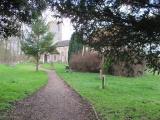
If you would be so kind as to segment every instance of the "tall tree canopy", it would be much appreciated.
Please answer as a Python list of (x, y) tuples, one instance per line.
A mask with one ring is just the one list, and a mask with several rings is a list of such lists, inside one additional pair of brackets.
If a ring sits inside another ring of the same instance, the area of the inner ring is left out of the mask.
[(40, 19), (37, 19), (32, 22), (32, 30), (30, 34), (28, 36), (24, 41), (21, 41), (21, 48), (23, 52), (27, 55), (29, 55), (35, 58), (36, 62), (36, 70), (38, 70), (39, 62), (39, 60), (42, 54), (47, 53), (52, 53), (50, 54), (57, 53), (57, 51), (55, 45), (53, 45), (53, 34), (49, 32), (48, 33), (48, 29), (47, 25), (45, 25), (44, 21)]
[(68, 62), (69, 62), (72, 56), (72, 55), (77, 54), (77, 53), (82, 52), (83, 46), (82, 42), (83, 36), (80, 34), (76, 32), (74, 32), (71, 37), (71, 39), (69, 44), (68, 57)]
[(0, 36), (3, 37), (7, 37), (12, 35), (16, 35), (19, 32), (20, 28), (20, 23), (23, 22), (29, 24), (27, 23), (31, 23), (31, 19), (37, 17), (37, 15), (41, 14), (41, 11), (45, 9), (47, 4), (47, 0), (0, 0)]
[(120, 59), (125, 60), (132, 62), (138, 62), (142, 60), (145, 60), (148, 66), (154, 70), (160, 72), (160, 0), (64, 0), (58, 1), (56, 0), (51, 2), (53, 7), (58, 10), (61, 16), (69, 17), (73, 23), (76, 30), (84, 35), (84, 42), (97, 50), (101, 52), (106, 56), (110, 57), (114, 60)]

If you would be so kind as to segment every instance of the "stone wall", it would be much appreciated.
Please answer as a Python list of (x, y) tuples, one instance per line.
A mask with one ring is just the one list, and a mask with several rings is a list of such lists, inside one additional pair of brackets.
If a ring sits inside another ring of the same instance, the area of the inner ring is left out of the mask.
[(41, 60), (43, 63), (46, 62), (50, 63), (51, 62), (57, 62), (64, 63), (68, 63), (68, 48), (70, 47), (66, 46), (64, 47), (57, 47), (57, 52), (58, 50), (59, 54), (52, 54), (54, 55), (48, 54), (47, 57), (47, 61), (45, 61), (45, 55), (43, 55), (41, 56)]

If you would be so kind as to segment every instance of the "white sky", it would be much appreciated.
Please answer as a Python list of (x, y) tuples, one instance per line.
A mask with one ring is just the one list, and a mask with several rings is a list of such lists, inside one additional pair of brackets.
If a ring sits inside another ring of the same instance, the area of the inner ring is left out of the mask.
[[(62, 40), (70, 40), (71, 36), (74, 31), (74, 30), (69, 18), (63, 18), (62, 29)], [(55, 13), (48, 9), (47, 10), (42, 13), (44, 14), (42, 14), (47, 23), (50, 21), (54, 21), (55, 19), (52, 15)]]

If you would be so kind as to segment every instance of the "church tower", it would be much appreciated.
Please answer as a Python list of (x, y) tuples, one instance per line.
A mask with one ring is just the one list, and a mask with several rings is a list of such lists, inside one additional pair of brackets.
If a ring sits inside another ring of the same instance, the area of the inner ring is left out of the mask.
[(56, 19), (55, 21), (50, 21), (48, 24), (49, 31), (54, 34), (54, 41), (53, 39), (54, 43), (61, 41), (62, 41), (62, 23), (57, 23)]

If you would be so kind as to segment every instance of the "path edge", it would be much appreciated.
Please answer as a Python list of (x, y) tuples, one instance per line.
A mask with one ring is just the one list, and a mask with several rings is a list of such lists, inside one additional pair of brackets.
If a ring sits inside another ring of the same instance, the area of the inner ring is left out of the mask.
[(55, 72), (57, 75), (67, 86), (68, 87), (76, 93), (82, 100), (87, 102), (89, 104), (93, 111), (95, 115), (97, 120), (101, 120), (99, 116), (98, 117), (98, 113), (97, 113), (95, 108), (91, 102), (88, 101), (90, 100), (88, 100), (78, 93), (78, 91), (77, 91), (70, 85), (59, 75), (58, 74), (56, 71), (57, 70), (53, 70), (51, 71), (55, 71)]

